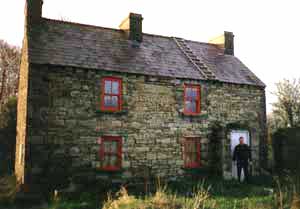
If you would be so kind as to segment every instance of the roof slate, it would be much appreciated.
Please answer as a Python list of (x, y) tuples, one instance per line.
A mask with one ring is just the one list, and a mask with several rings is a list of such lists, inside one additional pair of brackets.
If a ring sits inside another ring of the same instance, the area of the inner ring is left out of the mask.
[[(140, 44), (127, 39), (124, 31), (120, 30), (86, 25), (42, 18), (44, 19), (39, 26), (30, 28), (29, 35), (29, 62), (37, 64), (45, 64), (78, 67), (139, 74), (164, 76), (175, 78), (185, 78), (189, 79), (206, 80), (195, 66), (190, 62), (171, 37), (147, 34), (143, 33), (143, 40)], [(224, 55), (224, 50), (217, 47), (216, 45), (191, 41), (185, 41), (193, 51), (210, 69), (216, 76), (218, 81), (233, 83), (254, 85), (264, 87), (265, 85), (241, 62), (236, 57), (228, 55)]]

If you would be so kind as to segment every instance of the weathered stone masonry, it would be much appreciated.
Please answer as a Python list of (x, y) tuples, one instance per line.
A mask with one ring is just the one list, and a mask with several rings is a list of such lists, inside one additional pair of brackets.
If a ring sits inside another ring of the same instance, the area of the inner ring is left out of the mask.
[[(30, 161), (27, 162), (26, 168), (32, 181), (41, 180), (46, 164), (55, 165), (59, 162), (68, 159), (73, 175), (77, 175), (81, 168), (85, 168), (98, 177), (102, 178), (111, 177), (112, 173), (103, 173), (96, 169), (100, 166), (98, 138), (104, 135), (115, 135), (122, 136), (122, 167), (121, 174), (112, 178), (124, 179), (141, 175), (141, 169), (149, 166), (151, 175), (160, 176), (177, 176), (185, 173), (182, 149), (182, 144), (184, 137), (197, 136), (201, 142), (201, 168), (214, 166), (209, 164), (209, 135), (213, 124), (220, 123), (223, 128), (222, 139), (223, 172), (230, 172), (231, 168), (230, 143), (226, 130), (227, 125), (234, 124), (245, 124), (252, 129), (250, 130), (255, 167), (257, 171), (259, 164), (259, 144), (263, 137), (264, 130), (261, 130), (261, 124), (265, 118), (263, 110), (264, 100), (264, 89), (255, 86), (227, 84), (218, 82), (211, 82), (162, 78), (152, 79), (143, 75), (125, 74), (96, 70), (88, 70), (68, 67), (33, 65), (30, 71), (28, 106), (28, 123), (27, 138), (29, 145)], [(100, 112), (101, 77), (111, 75), (122, 78), (123, 90), (123, 107), (122, 111), (115, 113)], [(183, 103), (183, 83), (196, 83), (201, 85), (201, 114), (197, 116), (186, 116), (182, 115)], [(55, 147), (53, 153), (49, 151), (51, 146)]]
[(23, 40), (22, 57), (20, 69), (20, 74), (18, 91), (17, 118), (18, 116), (17, 124), (16, 153), (16, 158), (15, 171), (17, 175), (18, 181), (19, 182), (23, 182), (24, 180), (24, 172), (25, 156), (28, 156), (24, 153), (26, 152), (25, 146), (26, 148), (26, 135), (27, 123), (26, 125), (27, 119), (27, 106), (28, 84), (28, 74), (29, 70), (28, 55), (27, 51), (28, 47), (28, 43), (26, 38)]

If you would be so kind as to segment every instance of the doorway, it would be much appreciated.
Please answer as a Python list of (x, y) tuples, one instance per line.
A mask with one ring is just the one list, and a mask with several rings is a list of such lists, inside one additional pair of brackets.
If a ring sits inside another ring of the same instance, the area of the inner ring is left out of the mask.
[[(235, 146), (239, 144), (239, 138), (242, 137), (244, 138), (245, 145), (246, 144), (250, 146), (250, 140), (249, 131), (245, 130), (232, 130), (230, 134), (231, 144), (231, 156), (232, 158)], [(232, 160), (232, 178), (234, 179), (238, 179), (237, 171), (237, 167)], [(242, 170), (241, 177), (242, 182), (244, 179), (244, 174)]]

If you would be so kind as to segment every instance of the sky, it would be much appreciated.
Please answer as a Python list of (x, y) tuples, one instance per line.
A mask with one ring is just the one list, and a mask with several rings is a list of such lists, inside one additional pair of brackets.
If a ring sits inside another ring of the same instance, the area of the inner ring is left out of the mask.
[[(143, 32), (162, 35), (179, 37), (191, 40), (206, 42), (210, 39), (219, 35), (226, 31), (232, 31), (235, 36), (235, 55), (244, 63), (266, 84), (267, 108), (268, 113), (273, 109), (271, 103), (276, 102), (276, 98), (271, 92), (275, 91), (275, 84), (284, 78), (289, 79), (300, 78), (300, 55), (299, 51), (300, 47), (300, 2), (295, 0), (183, 0), (86, 0), (44, 0), (43, 11), (43, 17), (55, 19), (62, 19), (70, 21), (112, 28), (117, 28), (123, 19), (131, 12), (143, 14)], [(11, 44), (21, 47), (23, 38), (24, 10), (25, 0), (0, 0), (0, 38)]]

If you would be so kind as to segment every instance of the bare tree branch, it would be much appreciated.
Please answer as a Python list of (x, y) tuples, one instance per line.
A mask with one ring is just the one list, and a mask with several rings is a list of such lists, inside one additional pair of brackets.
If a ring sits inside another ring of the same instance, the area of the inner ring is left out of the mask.
[(277, 96), (278, 101), (277, 102), (272, 104), (273, 106), (273, 114), (274, 120), (278, 123), (280, 127), (291, 127), (300, 126), (300, 79), (295, 79), (291, 81), (286, 79), (283, 80), (278, 83), (276, 83), (277, 91), (272, 93)]
[(0, 39), (0, 105), (2, 105), (7, 101), (9, 97), (18, 95), (17, 94), (18, 86), (19, 70), (20, 66), (21, 54), (20, 48), (10, 45), (4, 41)]

